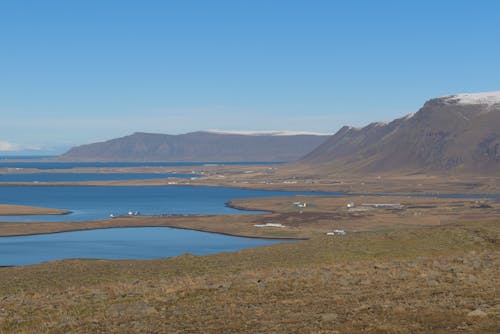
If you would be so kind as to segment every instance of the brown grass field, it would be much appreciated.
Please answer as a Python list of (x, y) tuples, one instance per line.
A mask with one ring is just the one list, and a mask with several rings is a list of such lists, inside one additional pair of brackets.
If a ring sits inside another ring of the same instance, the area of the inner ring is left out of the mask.
[(400, 230), (391, 232), (367, 232), (335, 237), (319, 236), (309, 240), (205, 256), (186, 255), (164, 260), (140, 261), (66, 260), (25, 267), (0, 268), (0, 333), (496, 333), (500, 332), (499, 275), (499, 243), (500, 220), (493, 220)]

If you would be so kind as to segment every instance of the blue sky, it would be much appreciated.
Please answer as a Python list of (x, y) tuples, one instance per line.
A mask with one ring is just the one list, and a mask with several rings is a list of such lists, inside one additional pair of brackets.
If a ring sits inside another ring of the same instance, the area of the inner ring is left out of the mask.
[(243, 0), (221, 1), (110, 1), (6, 1), (0, 3), (0, 150), (64, 148), (73, 145), (108, 139), (137, 131), (176, 133), (211, 129), (234, 130), (297, 130), (321, 132), (334, 132), (344, 125), (362, 126), (374, 121), (389, 120), (417, 110), (428, 98), (455, 93), (500, 90), (500, 1), (381, 1), (276, 1)]

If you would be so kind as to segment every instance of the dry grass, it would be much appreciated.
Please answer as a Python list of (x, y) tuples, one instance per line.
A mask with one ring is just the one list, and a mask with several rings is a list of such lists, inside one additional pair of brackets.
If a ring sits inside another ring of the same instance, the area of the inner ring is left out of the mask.
[(498, 295), (500, 259), (498, 245), (500, 225), (499, 220), (387, 232), (370, 232), (335, 238), (320, 237), (310, 240), (200, 257), (189, 255), (164, 260), (142, 261), (109, 261), (87, 260), (58, 261), (29, 267), (0, 268), (0, 333), (304, 333), (448, 333), (453, 332), (496, 333), (500, 331)]

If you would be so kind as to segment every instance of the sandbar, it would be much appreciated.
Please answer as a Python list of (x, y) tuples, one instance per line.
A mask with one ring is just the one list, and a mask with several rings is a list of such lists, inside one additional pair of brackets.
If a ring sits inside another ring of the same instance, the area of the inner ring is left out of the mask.
[(30, 215), (56, 215), (69, 214), (71, 211), (50, 208), (46, 208), (20, 205), (0, 204), (0, 216), (7, 216)]

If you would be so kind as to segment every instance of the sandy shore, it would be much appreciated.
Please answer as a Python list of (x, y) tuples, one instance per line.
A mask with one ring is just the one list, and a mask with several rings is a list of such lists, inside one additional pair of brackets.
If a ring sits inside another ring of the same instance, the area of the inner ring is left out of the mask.
[(17, 205), (12, 205), (0, 204), (0, 216), (5, 216), (28, 215), (55, 215), (68, 214), (71, 212), (69, 211), (56, 209), (27, 206)]

